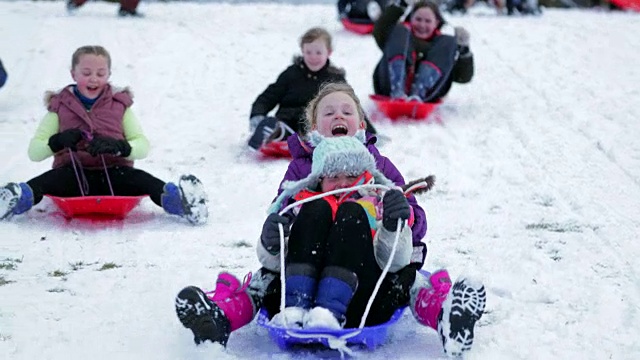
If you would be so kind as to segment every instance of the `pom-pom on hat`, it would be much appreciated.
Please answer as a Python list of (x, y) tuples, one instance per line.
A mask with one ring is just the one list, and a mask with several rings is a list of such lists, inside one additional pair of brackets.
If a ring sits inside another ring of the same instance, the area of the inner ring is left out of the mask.
[(309, 134), (309, 141), (314, 148), (312, 160), (311, 173), (305, 178), (298, 181), (287, 181), (282, 184), (282, 192), (269, 208), (269, 213), (276, 213), (280, 208), (284, 200), (295, 195), (306, 188), (315, 189), (323, 177), (332, 177), (342, 174), (357, 176), (367, 171), (373, 175), (376, 183), (389, 186), (395, 186), (393, 182), (386, 178), (381, 172), (377, 170), (375, 157), (370, 153), (364, 144), (366, 140), (364, 130), (360, 130), (353, 136), (325, 137), (314, 131)]

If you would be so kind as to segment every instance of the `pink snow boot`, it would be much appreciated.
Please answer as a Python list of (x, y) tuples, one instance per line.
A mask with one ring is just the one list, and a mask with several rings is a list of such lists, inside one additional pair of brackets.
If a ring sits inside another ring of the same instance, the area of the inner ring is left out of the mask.
[(199, 344), (205, 341), (217, 342), (225, 346), (231, 332), (251, 322), (256, 312), (253, 302), (247, 291), (247, 287), (251, 279), (251, 273), (247, 274), (243, 284), (233, 275), (223, 272), (218, 277), (215, 290), (206, 293), (196, 286), (185, 287), (177, 296), (175, 302), (176, 313), (183, 326), (193, 331), (195, 344)]
[(419, 287), (413, 286), (411, 293), (411, 309), (416, 319), (422, 324), (437, 330), (438, 320), (438, 316), (442, 308), (443, 301), (444, 302), (451, 287), (451, 281), (447, 270), (439, 270), (432, 274), (428, 277), (429, 284), (417, 284), (421, 280), (425, 281), (423, 273), (418, 273), (416, 277), (416, 284)]

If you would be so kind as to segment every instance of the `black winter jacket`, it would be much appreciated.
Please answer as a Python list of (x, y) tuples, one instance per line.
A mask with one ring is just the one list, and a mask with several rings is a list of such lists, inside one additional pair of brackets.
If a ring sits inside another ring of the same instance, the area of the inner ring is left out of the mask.
[(313, 72), (308, 69), (301, 56), (296, 56), (291, 65), (279, 75), (275, 83), (270, 84), (257, 98), (252, 106), (251, 117), (258, 115), (266, 115), (278, 105), (275, 117), (284, 122), (297, 132), (304, 129), (304, 110), (309, 101), (313, 99), (322, 84), (328, 82), (345, 81), (345, 71), (332, 65), (329, 60), (321, 70)]

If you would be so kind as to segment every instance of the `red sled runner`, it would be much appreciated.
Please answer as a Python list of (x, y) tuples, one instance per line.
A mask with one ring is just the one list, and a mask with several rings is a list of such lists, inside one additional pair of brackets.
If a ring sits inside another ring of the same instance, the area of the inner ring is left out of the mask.
[(442, 99), (434, 103), (426, 103), (418, 101), (408, 101), (401, 99), (391, 99), (390, 97), (381, 95), (374, 94), (369, 97), (376, 105), (376, 107), (390, 119), (393, 121), (398, 120), (403, 118), (422, 121), (426, 119), (442, 102)]

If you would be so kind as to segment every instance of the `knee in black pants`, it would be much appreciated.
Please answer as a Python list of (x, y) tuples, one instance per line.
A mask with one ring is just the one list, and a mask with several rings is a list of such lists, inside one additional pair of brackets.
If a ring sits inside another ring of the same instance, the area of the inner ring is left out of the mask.
[(320, 268), (324, 261), (328, 237), (333, 221), (331, 206), (324, 200), (320, 199), (304, 204), (292, 226), (288, 244), (287, 263), (310, 264), (316, 268)]

